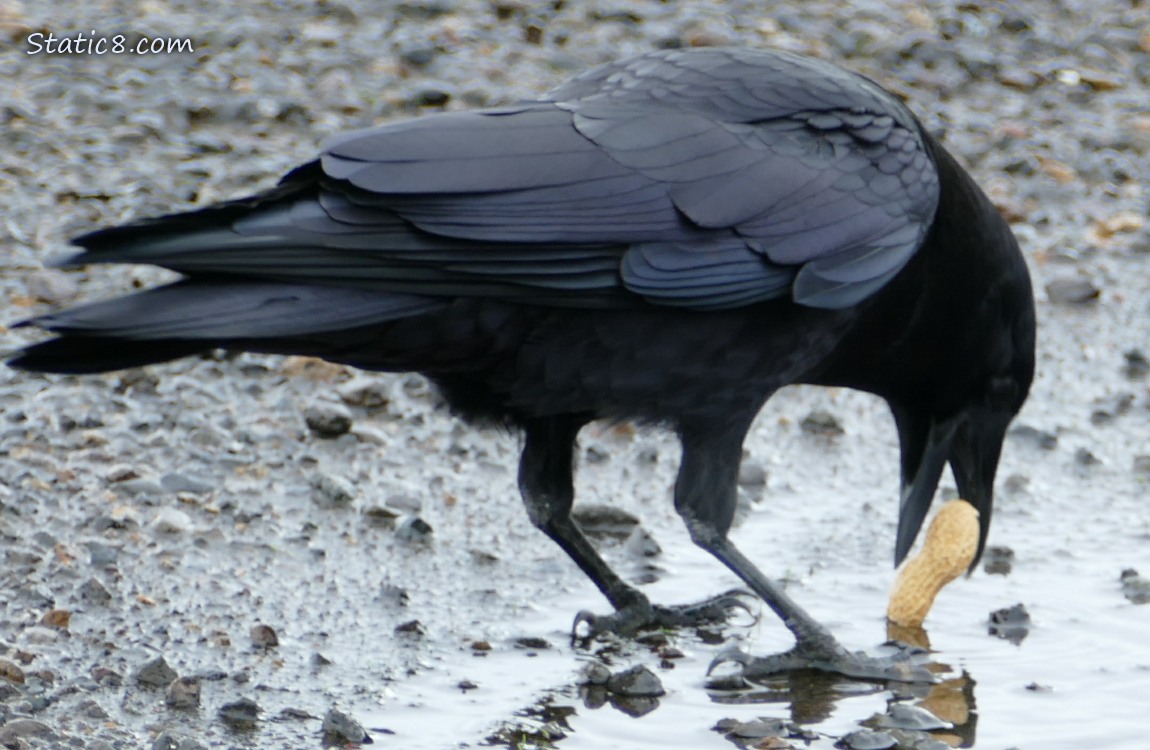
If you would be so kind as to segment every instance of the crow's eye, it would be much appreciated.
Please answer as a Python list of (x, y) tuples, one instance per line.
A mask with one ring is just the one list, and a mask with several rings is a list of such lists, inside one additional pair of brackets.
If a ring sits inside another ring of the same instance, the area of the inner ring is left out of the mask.
[(990, 406), (997, 410), (1008, 410), (1013, 408), (1018, 395), (1018, 387), (1015, 379), (1008, 376), (998, 376), (992, 378), (989, 382), (987, 395)]

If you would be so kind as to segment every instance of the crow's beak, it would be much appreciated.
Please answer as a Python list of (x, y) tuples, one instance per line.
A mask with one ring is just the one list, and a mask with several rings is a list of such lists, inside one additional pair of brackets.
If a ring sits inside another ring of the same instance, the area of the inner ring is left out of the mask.
[(949, 459), (956, 482), (959, 496), (973, 505), (979, 513), (980, 525), (979, 543), (969, 570), (974, 569), (982, 555), (986, 542), (993, 510), (993, 491), (996, 472), (1006, 432), (1012, 418), (1012, 414), (987, 411), (970, 413), (954, 432), (950, 447)]
[(902, 450), (902, 484), (895, 552), (895, 566), (899, 565), (905, 558), (916, 537), (930, 506), (944, 467), (951, 452), (951, 443), (957, 427), (957, 421), (949, 420), (941, 423), (932, 423), (924, 430), (903, 431), (904, 424), (900, 423)]

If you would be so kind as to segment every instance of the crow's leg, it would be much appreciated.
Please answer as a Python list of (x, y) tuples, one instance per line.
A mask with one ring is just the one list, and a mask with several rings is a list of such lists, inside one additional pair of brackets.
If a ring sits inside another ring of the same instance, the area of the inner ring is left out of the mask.
[(743, 663), (745, 676), (754, 677), (795, 669), (818, 669), (866, 679), (916, 681), (932, 681), (931, 673), (910, 663), (909, 658), (901, 654), (890, 658), (873, 658), (860, 653), (850, 653), (839, 644), (832, 634), (789, 597), (777, 583), (769, 579), (726, 538), (736, 507), (737, 479), (743, 439), (750, 422), (729, 423), (721, 428), (680, 429), (683, 451), (675, 492), (675, 504), (694, 542), (712, 554), (738, 575), (779, 617), (796, 638), (796, 646), (790, 651), (776, 656), (761, 658), (740, 657), (732, 659)]
[(557, 543), (597, 586), (617, 611), (612, 615), (602, 617), (581, 611), (575, 619), (575, 629), (585, 623), (591, 636), (609, 631), (624, 634), (651, 627), (670, 627), (724, 620), (730, 608), (747, 608), (734, 594), (722, 595), (698, 604), (679, 607), (653, 606), (645, 595), (622, 580), (601, 557), (570, 516), (574, 497), (573, 472), (574, 445), (578, 431), (588, 420), (581, 416), (565, 415), (533, 420), (525, 424), (525, 443), (520, 462), (519, 485), (531, 522)]

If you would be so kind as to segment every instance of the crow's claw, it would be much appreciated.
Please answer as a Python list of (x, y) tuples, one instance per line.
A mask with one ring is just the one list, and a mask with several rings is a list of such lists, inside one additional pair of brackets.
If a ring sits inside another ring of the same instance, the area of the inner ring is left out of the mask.
[(730, 662), (738, 663), (742, 668), (741, 673), (744, 678), (754, 680), (789, 671), (808, 669), (824, 671), (862, 680), (933, 683), (938, 681), (934, 674), (921, 664), (917, 658), (925, 654), (915, 651), (901, 651), (886, 657), (873, 657), (861, 652), (852, 653), (835, 644), (830, 648), (811, 648), (799, 645), (787, 652), (766, 657), (754, 657), (734, 647), (726, 649), (715, 656), (708, 669), (708, 675), (720, 664)]
[[(572, 626), (572, 638), (590, 638), (607, 633), (622, 635), (631, 635), (642, 630), (687, 627), (725, 621), (732, 610), (741, 610), (749, 614), (757, 621), (757, 613), (739, 597), (754, 597), (751, 593), (740, 589), (736, 589), (695, 604), (671, 606), (653, 605), (645, 600), (628, 605), (609, 615), (597, 615), (585, 609), (577, 613)], [(586, 624), (586, 633), (580, 636), (579, 629)]]

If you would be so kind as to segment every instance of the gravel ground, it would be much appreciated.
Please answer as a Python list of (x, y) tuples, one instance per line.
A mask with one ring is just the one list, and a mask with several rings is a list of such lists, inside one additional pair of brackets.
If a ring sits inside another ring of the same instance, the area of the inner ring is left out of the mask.
[[(784, 48), (835, 60), (898, 91), (966, 164), (1012, 221), (1035, 273), (1041, 328), (1039, 380), (1004, 463), (1004, 516), (996, 534), (1043, 512), (1023, 503), (1049, 497), (1074, 527), (1082, 496), (1116, 518), (1129, 534), (1112, 552), (1113, 574), (1140, 561), (1150, 569), (1150, 521), (1138, 501), (1150, 472), (1148, 369), (1147, 191), (1150, 180), (1150, 29), (1144, 2), (906, 2), (808, 3), (425, 0), (409, 2), (15, 2), (0, 0), (0, 196), (0, 325), (81, 298), (97, 298), (166, 278), (154, 268), (55, 270), (46, 266), (78, 232), (144, 215), (198, 206), (268, 186), (332, 133), (427, 111), (499, 104), (539, 93), (590, 64), (675, 45), (741, 44)], [(494, 685), (510, 654), (541, 652), (539, 622), (584, 600), (602, 610), (578, 573), (522, 517), (514, 487), (516, 436), (459, 428), (420, 378), (364, 375), (305, 359), (240, 356), (191, 359), (145, 370), (81, 378), (29, 377), (0, 368), (0, 744), (9, 747), (154, 748), (316, 746), (328, 729), (339, 743), (361, 740), (358, 718), (378, 740), (395, 726), (382, 706), (402, 706), (446, 662), (494, 652), (475, 672)], [(821, 536), (807, 557), (781, 562), (816, 570), (820, 554), (885, 566), (893, 527), (894, 454), (888, 416), (870, 400), (799, 388), (784, 410), (763, 418), (750, 443), (751, 474), (764, 469), (773, 489), (791, 498), (863, 482), (881, 514), (797, 521)], [(663, 433), (601, 428), (584, 434), (581, 498), (621, 503), (661, 536), (675, 521), (665, 497), (676, 459), (674, 442)], [(50, 54), (32, 42), (80, 33), (97, 37), (188, 39), (195, 51), (158, 54)], [(468, 698), (490, 728), (533, 701), (539, 686), (567, 683), (578, 662), (566, 653), (554, 673), (503, 691), (502, 701)], [(801, 419), (812, 409), (830, 410), (845, 434), (789, 449), (771, 439), (801, 440)], [(439, 748), (448, 712), (421, 718), (402, 745)], [(663, 577), (630, 542), (612, 553), (632, 578)], [(33, 341), (34, 332), (0, 326), (0, 351)], [(834, 480), (814, 481), (807, 470), (815, 460), (835, 462)], [(459, 745), (484, 739), (459, 724)], [(690, 742), (652, 732), (661, 747)], [(452, 693), (485, 694), (459, 681)]]

